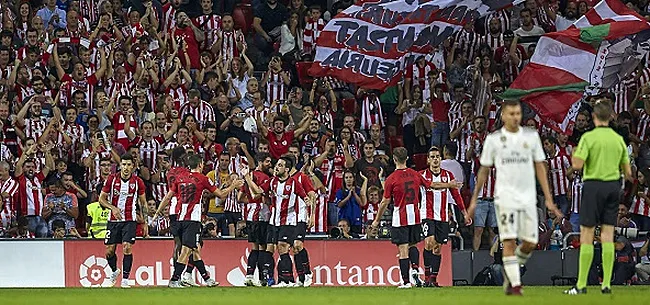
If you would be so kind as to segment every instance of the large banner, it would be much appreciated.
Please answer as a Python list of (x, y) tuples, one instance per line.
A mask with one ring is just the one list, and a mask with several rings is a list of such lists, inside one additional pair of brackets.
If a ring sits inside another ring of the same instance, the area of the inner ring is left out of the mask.
[(361, 0), (336, 16), (325, 27), (318, 38), (314, 63), (309, 71), (312, 76), (320, 77), (330, 75), (364, 88), (382, 90), (397, 83), (401, 78), (405, 68), (413, 64), (417, 57), (427, 54), (470, 21), (490, 13), (519, 3), (524, 0), (381, 0), (377, 1)]
[[(315, 286), (397, 286), (401, 281), (396, 247), (387, 241), (306, 240), (305, 245), (309, 252)], [(99, 287), (107, 285), (110, 268), (104, 256), (105, 248), (102, 241), (65, 241), (65, 287)], [(208, 270), (222, 286), (244, 286), (247, 263), (247, 256), (250, 250), (250, 244), (243, 240), (207, 240), (202, 252), (202, 256)], [(171, 258), (173, 246), (173, 240), (138, 240), (133, 249), (134, 260), (130, 278), (132, 286), (163, 286), (167, 285), (172, 273), (173, 266)], [(444, 286), (452, 286), (452, 271), (451, 250), (449, 245), (444, 245), (443, 250), (443, 259), (438, 279), (439, 283)], [(201, 280), (200, 276), (196, 276), (197, 282)], [(119, 268), (122, 260), (118, 260)]]

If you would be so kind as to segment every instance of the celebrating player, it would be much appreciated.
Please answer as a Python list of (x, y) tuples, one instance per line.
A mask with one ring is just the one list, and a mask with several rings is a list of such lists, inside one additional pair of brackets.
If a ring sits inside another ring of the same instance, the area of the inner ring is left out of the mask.
[[(423, 253), (424, 260), (425, 276), (426, 280), (424, 285), (427, 287), (438, 287), (437, 278), (441, 263), (441, 249), (442, 245), (447, 243), (449, 233), (450, 233), (449, 223), (451, 216), (449, 212), (452, 208), (448, 203), (454, 203), (459, 206), (467, 222), (467, 225), (471, 225), (472, 218), (468, 217), (461, 194), (458, 189), (453, 188), (449, 189), (434, 189), (421, 187), (421, 194), (424, 204), (420, 206), (420, 217), (422, 220), (422, 230), (425, 241), (425, 245)], [(440, 168), (441, 160), (440, 150), (434, 146), (428, 151), (428, 160), (429, 168), (422, 171), (419, 173), (428, 181), (443, 183), (449, 182), (455, 180), (454, 175), (450, 172)]]
[[(399, 248), (399, 263), (403, 284), (397, 288), (411, 288), (410, 277), (414, 279), (416, 285), (421, 284), (417, 273), (409, 271), (409, 259), (412, 267), (416, 269), (419, 262), (419, 252), (415, 245), (421, 240), (421, 231), (420, 214), (418, 210), (420, 203), (420, 187), (430, 187), (435, 189), (456, 188), (462, 185), (453, 180), (446, 183), (426, 181), (424, 177), (415, 171), (405, 166), (408, 158), (406, 148), (398, 147), (393, 150), (393, 159), (396, 165), (396, 170), (385, 180), (383, 199), (380, 204), (378, 215), (383, 215), (391, 201), (394, 201), (394, 208), (392, 220), (391, 241)], [(378, 226), (380, 217), (376, 217), (371, 226), (374, 231)]]
[(111, 286), (114, 286), (121, 271), (117, 267), (116, 245), (121, 242), (123, 246), (123, 260), (122, 264), (123, 272), (123, 278), (121, 284), (121, 288), (129, 288), (130, 285), (128, 280), (133, 263), (132, 246), (135, 242), (136, 236), (136, 227), (137, 209), (136, 205), (140, 204), (140, 210), (147, 214), (147, 207), (145, 193), (145, 186), (143, 180), (133, 174), (134, 166), (134, 162), (132, 156), (128, 153), (121, 156), (120, 173), (111, 174), (106, 181), (100, 195), (99, 200), (100, 205), (111, 210), (111, 215), (107, 227), (107, 231), (105, 239), (106, 251), (106, 259), (113, 272), (110, 277)]
[[(268, 206), (262, 196), (254, 196), (250, 188), (246, 188), (246, 193), (248, 196), (248, 202), (245, 207), (245, 214), (246, 225), (248, 232), (248, 240), (251, 244), (252, 249), (247, 260), (247, 270), (245, 284), (247, 286), (261, 286), (260, 281), (254, 279), (254, 272), (256, 267), (258, 268), (259, 276), (262, 277), (263, 264), (268, 260), (267, 255), (270, 252), (265, 251), (267, 231), (270, 213)], [(256, 157), (257, 167), (254, 171), (250, 172), (253, 180), (256, 184), (262, 184), (269, 179), (268, 172), (272, 163), (269, 153), (258, 153)], [(273, 260), (272, 251), (270, 253), (270, 259)]]
[(203, 168), (203, 161), (201, 156), (197, 155), (191, 155), (186, 159), (191, 172), (191, 174), (178, 176), (174, 182), (170, 187), (170, 195), (164, 199), (160, 206), (164, 208), (170, 200), (169, 197), (178, 194), (178, 203), (176, 207), (177, 223), (178, 235), (181, 237), (182, 249), (180, 254), (174, 265), (174, 272), (169, 283), (169, 288), (180, 288), (185, 287), (180, 283), (180, 278), (187, 265), (191, 254), (194, 258), (194, 265), (197, 269), (205, 281), (207, 286), (216, 286), (217, 284), (209, 275), (201, 258), (200, 247), (200, 238), (202, 230), (201, 223), (201, 198), (204, 190), (207, 190), (222, 199), (236, 189), (243, 185), (243, 180), (236, 180), (226, 189), (220, 190), (210, 183), (207, 178), (202, 174)]
[[(294, 281), (292, 263), (289, 253), (289, 249), (292, 244), (295, 237), (299, 205), (298, 198), (304, 198), (307, 205), (311, 204), (310, 199), (306, 198), (306, 194), (300, 183), (288, 174), (293, 165), (291, 159), (282, 156), (276, 163), (275, 168), (275, 176), (259, 186), (255, 184), (250, 175), (245, 175), (246, 181), (248, 185), (255, 194), (265, 194), (271, 198), (271, 225), (268, 229), (267, 243), (277, 243), (277, 248), (280, 255), (280, 259), (277, 265), (278, 279), (278, 283), (273, 287), (295, 287), (296, 285)], [(266, 275), (270, 273), (270, 270), (265, 270)], [(269, 279), (268, 283), (271, 284), (273, 281)], [(268, 268), (267, 263), (264, 268)]]
[[(545, 162), (545, 155), (540, 138), (536, 131), (520, 127), (522, 117), (521, 106), (518, 101), (504, 101), (501, 115), (504, 127), (487, 136), (480, 160), (481, 164), (469, 209), (470, 218), (474, 213), (481, 186), (485, 183), (492, 166), (496, 167), (495, 204), (500, 239), (503, 244), (504, 287), (506, 295), (522, 295), (520, 275), (520, 265), (525, 264), (538, 242), (538, 225), (536, 189), (535, 176), (540, 183), (545, 199), (545, 206), (562, 220), (563, 216), (554, 203), (549, 187)], [(517, 248), (516, 238), (524, 242)]]

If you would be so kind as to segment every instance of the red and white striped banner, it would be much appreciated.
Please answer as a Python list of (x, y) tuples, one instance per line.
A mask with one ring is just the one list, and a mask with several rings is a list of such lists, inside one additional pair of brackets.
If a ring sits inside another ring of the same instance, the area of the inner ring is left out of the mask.
[(490, 13), (519, 3), (524, 0), (378, 0), (361, 0), (336, 16), (327, 24), (317, 40), (316, 53), (310, 73), (314, 77), (332, 76), (364, 88), (382, 90), (398, 82), (406, 68), (413, 63), (418, 56), (429, 53), (468, 22)]

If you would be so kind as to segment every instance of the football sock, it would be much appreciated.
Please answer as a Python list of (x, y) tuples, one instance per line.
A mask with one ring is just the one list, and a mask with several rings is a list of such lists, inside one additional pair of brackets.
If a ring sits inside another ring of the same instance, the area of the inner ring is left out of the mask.
[(110, 267), (114, 273), (117, 269), (117, 257), (114, 253), (113, 256), (107, 256), (106, 258)]
[(247, 271), (246, 275), (253, 275), (259, 259), (259, 255), (260, 251), (258, 250), (252, 250), (248, 256)]
[(531, 257), (532, 253), (528, 253), (528, 254), (522, 252), (521, 250), (521, 246), (518, 246), (515, 251), (515, 254), (518, 260), (518, 263), (521, 265), (525, 265), (529, 258)]
[(409, 250), (409, 259), (411, 264), (411, 268), (416, 269), (416, 271), (419, 267), (419, 251), (417, 247), (410, 247)]
[(409, 259), (407, 258), (403, 258), (405, 259), (399, 259), (399, 263), (402, 279), (404, 284), (410, 283), (409, 274), (410, 271), (409, 266)]
[(584, 244), (580, 246), (579, 267), (578, 279), (576, 286), (579, 289), (585, 288), (587, 286), (588, 274), (592, 264), (594, 252), (594, 248), (593, 244)]
[(193, 272), (195, 265), (194, 256), (192, 253), (189, 257), (186, 270), (185, 271), (186, 273), (191, 274)]
[(433, 265), (434, 258), (433, 257), (434, 255), (432, 250), (426, 250), (426, 248), (423, 252), (423, 260), (424, 264), (425, 276), (427, 279), (432, 275)]
[(278, 281), (281, 282), (283, 281), (288, 283), (290, 282), (294, 282), (293, 273), (293, 265), (291, 259), (291, 258), (288, 253), (285, 253), (280, 255), (280, 259), (278, 263), (277, 272), (278, 270)]
[(304, 249), (294, 254), (294, 262), (296, 270), (296, 274), (298, 275), (298, 279), (302, 282), (304, 282), (305, 276), (304, 277), (305, 272), (304, 267), (304, 256), (303, 252), (305, 251)]
[(300, 252), (303, 253), (303, 265), (304, 273), (307, 274), (311, 274), (311, 270), (308, 252), (307, 252), (306, 248), (302, 248), (304, 249)]
[(512, 287), (521, 286), (520, 273), (520, 268), (519, 263), (516, 256), (509, 256), (507, 257), (503, 257), (503, 265), (505, 273), (509, 280)]
[(607, 243), (602, 243), (602, 263), (603, 271), (602, 288), (611, 288), (611, 282), (614, 263), (615, 255), (615, 247), (613, 242), (609, 242)]
[[(205, 267), (205, 265), (203, 261), (201, 260), (196, 260), (195, 262), (194, 260), (194, 265), (197, 269), (204, 280), (206, 280), (210, 279), (210, 276)], [(189, 270), (189, 267), (188, 268)]]
[(272, 252), (267, 252), (267, 257), (269, 264), (269, 270), (268, 272), (269, 278), (273, 279), (275, 278), (275, 274), (276, 262)]
[(432, 275), (434, 278), (434, 280), (437, 276), (438, 275), (441, 264), (441, 255), (438, 255), (432, 254), (433, 256), (432, 271)]
[(133, 260), (133, 255), (131, 254), (125, 255), (127, 254), (123, 255), (123, 277), (124, 279), (128, 279), (132, 268)]
[(186, 264), (181, 263), (179, 262), (175, 262), (174, 265), (174, 272), (171, 278), (171, 281), (178, 281), (186, 267)]
[(268, 273), (265, 273), (266, 251), (262, 250), (259, 250), (258, 255), (257, 267), (259, 272), (258, 273), (258, 277), (260, 281), (265, 280), (265, 275)]

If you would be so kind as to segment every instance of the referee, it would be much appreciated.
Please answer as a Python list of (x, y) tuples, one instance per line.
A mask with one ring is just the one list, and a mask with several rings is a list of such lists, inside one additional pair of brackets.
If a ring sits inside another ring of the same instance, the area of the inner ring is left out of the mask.
[(608, 100), (600, 99), (595, 104), (592, 116), (595, 128), (582, 136), (572, 158), (572, 167), (577, 170), (582, 169), (584, 183), (580, 211), (580, 242), (579, 271), (577, 285), (564, 293), (573, 295), (586, 293), (588, 273), (592, 264), (594, 249), (594, 232), (597, 225), (601, 226), (601, 235), (603, 276), (601, 291), (605, 295), (611, 293), (611, 282), (615, 251), (613, 240), (621, 189), (621, 168), (627, 180), (632, 180), (632, 174), (627, 149), (622, 137), (609, 127), (609, 122), (613, 115), (612, 105)]

